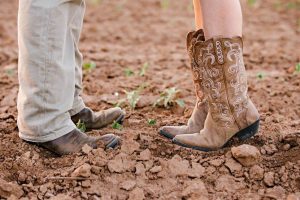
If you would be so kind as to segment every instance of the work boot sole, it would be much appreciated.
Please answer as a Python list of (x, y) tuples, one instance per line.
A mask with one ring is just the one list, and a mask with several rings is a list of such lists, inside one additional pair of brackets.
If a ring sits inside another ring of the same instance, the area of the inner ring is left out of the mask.
[(116, 136), (110, 143), (106, 145), (106, 149), (111, 148), (115, 148), (120, 142), (120, 137)]
[[(234, 135), (229, 141), (224, 144), (221, 148), (225, 147), (229, 142), (230, 141), (234, 138), (238, 138), (240, 140), (238, 141), (243, 141), (247, 139), (252, 137), (253, 136), (258, 132), (259, 124), (260, 120), (258, 120), (249, 126), (241, 130)], [(172, 141), (174, 143), (180, 146), (197, 150), (207, 152), (217, 150), (219, 149), (213, 149), (201, 147), (188, 145), (180, 142), (175, 139), (177, 138), (173, 138)]]

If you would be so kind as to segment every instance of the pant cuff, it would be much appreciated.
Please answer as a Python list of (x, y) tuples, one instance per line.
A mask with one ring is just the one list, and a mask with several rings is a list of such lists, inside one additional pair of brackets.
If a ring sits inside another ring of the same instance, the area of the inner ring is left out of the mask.
[(70, 116), (74, 116), (75, 115), (85, 108), (86, 107), (83, 101), (79, 101), (78, 103), (74, 104), (72, 109), (70, 110), (69, 111)]

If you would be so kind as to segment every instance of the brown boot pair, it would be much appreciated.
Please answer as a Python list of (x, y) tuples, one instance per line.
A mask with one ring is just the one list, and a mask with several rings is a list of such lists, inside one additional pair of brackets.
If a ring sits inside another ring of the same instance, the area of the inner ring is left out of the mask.
[[(167, 126), (161, 128), (160, 133), (166, 137), (173, 138), (173, 142), (182, 146), (203, 151), (209, 151), (218, 149), (223, 147), (231, 138), (236, 137), (243, 141), (258, 132), (259, 122), (259, 115), (257, 110), (247, 94), (247, 78), (242, 53), (243, 43), (241, 37), (224, 38), (220, 37), (213, 38), (205, 41), (203, 31), (199, 30), (200, 31), (188, 33), (187, 44), (191, 60), (195, 87), (198, 100), (197, 105), (202, 105), (202, 107), (196, 106), (192, 116), (189, 120), (188, 126), (178, 127), (174, 127)], [(206, 113), (206, 105), (209, 109)]]
[[(102, 136), (96, 137), (91, 137), (77, 129), (75, 129), (63, 136), (56, 139), (52, 141), (37, 144), (59, 155), (63, 155), (80, 151), (82, 147), (86, 144), (94, 148), (100, 147), (109, 148), (113, 148), (119, 143), (120, 139), (119, 137), (113, 134), (107, 134)], [(85, 124), (87, 130), (98, 129), (103, 127), (115, 121), (121, 124), (125, 116), (125, 112), (119, 108), (113, 108), (96, 113), (94, 113), (90, 108), (85, 108), (77, 114), (71, 117), (72, 121), (76, 124), (79, 120)]]

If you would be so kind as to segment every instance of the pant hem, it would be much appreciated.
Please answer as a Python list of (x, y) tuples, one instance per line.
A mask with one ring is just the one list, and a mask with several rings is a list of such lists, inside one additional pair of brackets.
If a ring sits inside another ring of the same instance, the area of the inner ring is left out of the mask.
[(77, 114), (86, 107), (84, 103), (81, 101), (78, 103), (74, 105), (76, 106), (72, 106), (74, 107), (70, 110), (69, 111), (70, 116), (73, 116)]
[(19, 132), (19, 137), (24, 140), (29, 142), (40, 143), (51, 141), (55, 140), (56, 139), (65, 135), (75, 129), (77, 127), (74, 125), (70, 125), (68, 126), (63, 128), (58, 131), (54, 132), (52, 132), (46, 135), (47, 136), (43, 136), (35, 137), (29, 136), (21, 132)]

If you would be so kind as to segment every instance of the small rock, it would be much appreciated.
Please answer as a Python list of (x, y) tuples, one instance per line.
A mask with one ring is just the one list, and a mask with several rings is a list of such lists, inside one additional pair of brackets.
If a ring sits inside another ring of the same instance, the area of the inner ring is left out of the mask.
[(135, 188), (134, 190), (130, 192), (129, 197), (128, 199), (133, 200), (141, 200), (145, 199), (145, 197), (143, 189), (139, 188)]
[(82, 181), (81, 185), (83, 188), (87, 188), (91, 186), (91, 181), (89, 180), (84, 180), (86, 181)]
[(262, 180), (264, 177), (264, 169), (257, 165), (255, 165), (251, 167), (249, 171), (250, 175), (250, 178), (254, 180)]
[(285, 152), (286, 151), (290, 149), (291, 145), (289, 144), (284, 144), (282, 148)]
[(151, 158), (151, 153), (149, 149), (147, 149), (145, 150), (140, 153), (139, 160), (146, 161), (150, 160)]
[(135, 165), (135, 161), (131, 160), (129, 156), (124, 153), (119, 153), (121, 154), (116, 155), (114, 159), (113, 160), (109, 160), (107, 164), (108, 168), (111, 173), (115, 172), (118, 173), (124, 173), (122, 172), (133, 170)]
[(112, 160), (109, 160), (107, 164), (109, 170), (112, 174), (113, 172), (122, 173), (124, 171), (123, 164), (121, 159), (116, 159)]
[(274, 186), (274, 172), (267, 172), (266, 174), (265, 172), (264, 178), (264, 182), (266, 185), (272, 187), (270, 186)]
[(86, 154), (89, 154), (92, 150), (93, 148), (87, 144), (85, 144), (82, 148), (82, 152)]
[(232, 147), (231, 150), (233, 157), (239, 161), (243, 166), (251, 166), (256, 164), (261, 158), (261, 156), (259, 151), (256, 147), (246, 144), (244, 144), (237, 147)]
[(153, 173), (157, 173), (162, 171), (162, 167), (160, 166), (155, 166), (149, 170), (151, 171), (149, 172)]
[(21, 187), (18, 185), (17, 184), (8, 182), (0, 178), (0, 197), (7, 198), (11, 197), (9, 196), (14, 196), (18, 198), (20, 198), (23, 194), (24, 193)]
[(126, 190), (126, 191), (130, 191), (136, 186), (136, 182), (131, 180), (127, 180), (129, 181), (125, 181), (121, 183), (120, 188)]
[(185, 199), (199, 199), (204, 200), (208, 199), (208, 192), (204, 184), (201, 180), (197, 179), (194, 180), (188, 183), (186, 188), (182, 191), (182, 195), (184, 198)]
[(242, 170), (242, 165), (233, 159), (231, 157), (230, 159), (226, 159), (225, 166), (228, 167), (228, 168), (232, 174), (241, 174)]
[(73, 177), (83, 177), (87, 178), (91, 176), (91, 166), (89, 164), (85, 163), (76, 169), (75, 170), (71, 175)]
[(268, 197), (272, 199), (285, 199), (285, 190), (280, 186), (275, 186), (272, 188), (267, 188), (265, 195), (265, 197)]

